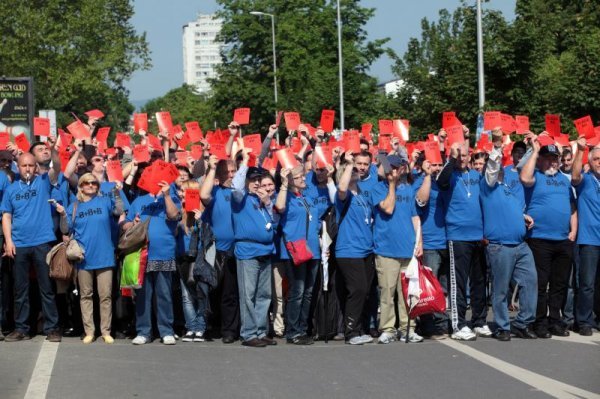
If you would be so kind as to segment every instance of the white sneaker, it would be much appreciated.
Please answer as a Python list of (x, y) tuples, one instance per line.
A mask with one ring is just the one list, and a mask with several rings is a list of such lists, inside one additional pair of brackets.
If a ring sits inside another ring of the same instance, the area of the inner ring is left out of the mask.
[(481, 327), (476, 327), (474, 328), (474, 332), (477, 336), (486, 337), (492, 337), (492, 332), (487, 325), (485, 325)]
[(185, 335), (183, 336), (182, 341), (185, 342), (193, 342), (195, 335), (196, 334), (192, 331), (187, 331)]
[(373, 339), (370, 335), (366, 334), (359, 337), (363, 344), (370, 343), (374, 342), (373, 341)]
[(359, 336), (357, 336), (350, 339), (351, 340), (346, 341), (347, 344), (354, 345), (363, 345), (364, 343), (361, 339), (361, 337)]
[(205, 340), (203, 334), (205, 333), (201, 332), (196, 332), (193, 339), (194, 342), (204, 342)]
[(396, 339), (395, 334), (394, 334), (387, 332), (383, 332), (378, 339), (378, 343), (381, 344), (387, 344), (396, 341)]
[(166, 336), (165, 335), (162, 339), (162, 343), (165, 345), (174, 345), (176, 344), (176, 340), (174, 336), (170, 335)]
[(132, 340), (132, 344), (135, 345), (143, 345), (147, 343), (148, 343), (148, 339), (146, 337), (142, 336), (137, 336)]
[(460, 330), (456, 332), (454, 332), (451, 336), (451, 338), (455, 340), (472, 341), (476, 340), (477, 336), (467, 325)]
[(423, 337), (414, 332), (410, 332), (410, 333), (408, 336), (408, 342), (411, 343), (418, 343), (423, 341), (424, 339)]

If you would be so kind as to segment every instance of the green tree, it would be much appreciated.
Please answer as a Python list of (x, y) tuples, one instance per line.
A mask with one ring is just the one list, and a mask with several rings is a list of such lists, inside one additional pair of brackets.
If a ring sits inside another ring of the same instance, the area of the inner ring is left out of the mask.
[(57, 109), (59, 124), (65, 124), (72, 120), (71, 112), (81, 116), (88, 109), (97, 108), (103, 110), (107, 116), (104, 122), (118, 128), (125, 128), (133, 108), (127, 99), (128, 93), (123, 84), (137, 69), (147, 69), (150, 65), (149, 50), (144, 34), (138, 36), (129, 21), (133, 15), (133, 6), (129, 0), (2, 0), (0, 4), (0, 14), (3, 20), (0, 29), (0, 71), (7, 76), (33, 76), (35, 84), (35, 104), (37, 109)]
[[(269, 18), (259, 18), (248, 13), (255, 10), (276, 14), (277, 72), (279, 95), (277, 109), (282, 110), (295, 110), (301, 112), (302, 120), (318, 125), (321, 109), (335, 109), (338, 122), (339, 112), (336, 5), (334, 0), (258, 0), (251, 2), (232, 0), (218, 0), (223, 9), (218, 14), (224, 21), (220, 37), (225, 44), (224, 63), (219, 69), (219, 78), (212, 82), (213, 91), (211, 101), (220, 118), (218, 122), (222, 126), (230, 121), (234, 108), (248, 106), (252, 108), (250, 130), (261, 131), (274, 122), (273, 76), (271, 38), (271, 26)], [(376, 80), (367, 73), (369, 66), (385, 51), (383, 47), (387, 39), (368, 42), (363, 27), (373, 14), (373, 10), (361, 7), (358, 0), (342, 0), (343, 42), (346, 126), (358, 126), (369, 113), (375, 110)]]

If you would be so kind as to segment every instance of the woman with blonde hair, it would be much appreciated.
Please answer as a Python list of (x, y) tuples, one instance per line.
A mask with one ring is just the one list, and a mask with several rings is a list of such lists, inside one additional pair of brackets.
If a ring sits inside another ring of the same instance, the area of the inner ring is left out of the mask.
[(119, 193), (120, 183), (115, 186), (112, 197), (102, 195), (99, 191), (100, 184), (97, 178), (91, 173), (86, 173), (79, 178), (76, 199), (66, 210), (63, 206), (57, 205), (57, 211), (61, 216), (60, 228), (63, 235), (72, 234), (84, 251), (84, 258), (77, 266), (77, 277), (80, 294), (80, 304), (85, 333), (83, 344), (89, 344), (95, 340), (95, 329), (93, 311), (93, 286), (96, 281), (100, 305), (101, 334), (105, 343), (112, 344), (114, 340), (111, 335), (112, 303), (111, 297), (112, 293), (113, 270), (115, 266), (114, 245), (111, 236), (111, 221), (114, 216), (120, 216), (123, 212), (123, 203)]

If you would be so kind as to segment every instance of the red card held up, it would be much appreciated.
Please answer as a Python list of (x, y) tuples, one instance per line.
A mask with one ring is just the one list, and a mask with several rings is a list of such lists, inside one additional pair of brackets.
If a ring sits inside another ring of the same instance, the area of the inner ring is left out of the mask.
[(275, 124), (278, 128), (279, 127), (281, 120), (281, 119), (283, 115), (283, 111), (277, 111), (276, 119)]
[(131, 149), (131, 143), (130, 136), (126, 134), (121, 132), (117, 132), (115, 141), (114, 146), (119, 148), (130, 147)]
[(279, 162), (283, 168), (288, 169), (292, 169), (300, 164), (295, 157), (290, 148), (286, 148), (284, 149), (278, 150), (275, 154)]
[(155, 117), (156, 115), (156, 120), (159, 130), (159, 132), (172, 134), (173, 132), (173, 126), (171, 116), (169, 112), (164, 111), (162, 112), (156, 112)]
[(484, 113), (484, 130), (492, 130), (498, 127), (501, 127), (502, 125), (501, 117), (501, 113), (496, 111), (490, 111)]
[(556, 137), (560, 135), (561, 133), (560, 116), (558, 115), (550, 114), (546, 114), (545, 119), (545, 124), (546, 130), (552, 137)]
[(224, 143), (216, 142), (210, 144), (210, 148), (209, 151), (211, 155), (215, 155), (219, 160), (225, 160), (229, 158), (227, 154), (226, 155), (225, 145)]
[(250, 118), (250, 108), (238, 108), (234, 110), (234, 112), (233, 121), (238, 123), (240, 125), (245, 125), (249, 124)]
[(361, 125), (361, 133), (363, 137), (364, 138), (368, 141), (370, 141), (372, 140), (371, 133), (373, 126), (371, 123), (365, 123)]
[(333, 110), (322, 110), (321, 116), (320, 123), (321, 128), (326, 132), (329, 133), (333, 131), (335, 115), (335, 111)]
[(379, 141), (378, 145), (381, 150), (387, 152), (391, 151), (391, 135), (387, 134), (380, 134), (379, 137)]
[(286, 112), (285, 111), (284, 116), (287, 131), (297, 130), (300, 123), (300, 116), (298, 112)]
[(150, 154), (146, 145), (136, 145), (133, 149), (133, 157), (138, 163), (149, 162), (150, 160)]
[(158, 183), (159, 182), (164, 181), (170, 184), (176, 180), (179, 175), (179, 173), (175, 165), (164, 161), (159, 159), (153, 162), (152, 167), (152, 180)]
[(106, 164), (106, 171), (109, 183), (110, 182), (122, 182), (123, 180), (123, 174), (121, 164), (119, 160), (109, 160)]
[(201, 141), (203, 138), (202, 130), (201, 129), (198, 122), (194, 121), (192, 122), (186, 122), (185, 124), (187, 132), (188, 135), (191, 142), (194, 143)]
[(263, 160), (261, 167), (266, 170), (270, 171), (272, 169), (276, 169), (277, 163), (277, 161), (270, 157), (268, 157)]
[(393, 124), (392, 120), (379, 120), (378, 123), (379, 133), (380, 135), (387, 134), (392, 134), (393, 132)]
[(446, 129), (445, 128), (456, 125), (463, 125), (460, 121), (456, 116), (456, 115), (454, 111), (449, 111), (451, 112), (444, 112), (442, 116), (442, 128)]
[(464, 133), (461, 125), (453, 125), (455, 126), (451, 126), (446, 129), (447, 135), (448, 147), (452, 146), (455, 143), (464, 143)]
[(291, 145), (290, 143), (291, 151), (295, 154), (297, 154), (302, 148), (302, 144), (301, 140), (297, 137), (293, 137), (291, 140)]
[(67, 151), (60, 151), (59, 154), (61, 170), (63, 173), (66, 169), (66, 167), (69, 161), (70, 161), (71, 155), (72, 154)]
[(252, 150), (252, 154), (256, 155), (254, 156), (259, 156), (261, 151), (262, 144), (261, 139), (261, 135), (259, 134), (252, 134), (243, 137), (243, 143), (245, 148), (248, 148)]
[(180, 140), (175, 139), (175, 141), (180, 149), (185, 150), (187, 146), (187, 145), (191, 143), (191, 141), (188, 134), (186, 133), (184, 133)]
[(504, 134), (511, 134), (516, 131), (516, 122), (512, 116), (507, 114), (502, 113), (501, 116), (501, 124), (502, 130)]
[(147, 137), (147, 141), (149, 146), (151, 147), (152, 151), (163, 151), (163, 147), (161, 141), (158, 137), (148, 133)]
[(552, 144), (555, 142), (553, 138), (545, 134), (542, 134), (538, 136), (538, 141), (541, 147)]
[(97, 109), (93, 109), (86, 112), (85, 113), (88, 117), (92, 118), (99, 119), (104, 117), (104, 113), (101, 111)]
[(424, 147), (425, 159), (429, 161), (432, 164), (442, 164), (442, 159), (438, 142), (432, 141), (428, 141), (424, 143)]
[(346, 151), (350, 151), (355, 154), (359, 154), (361, 152), (360, 147), (360, 138), (358, 134), (352, 134), (347, 136), (346, 141)]
[(30, 144), (25, 133), (21, 133), (13, 138), (17, 147), (24, 152), (28, 152), (30, 148)]
[(333, 165), (332, 156), (332, 152), (330, 147), (321, 145), (316, 147), (315, 150), (316, 164), (317, 168), (325, 168), (329, 165)]
[(50, 134), (50, 122), (49, 118), (44, 118), (34, 117), (33, 119), (34, 128), (33, 126), (34, 135), (48, 137)]
[(588, 139), (594, 138), (596, 135), (594, 129), (593, 123), (591, 118), (589, 115), (575, 120), (574, 121), (575, 126), (580, 137), (584, 137)]
[(393, 134), (395, 137), (399, 137), (403, 142), (407, 142), (409, 139), (409, 121), (405, 119), (397, 119), (393, 120)]
[(175, 154), (178, 166), (187, 166), (187, 159), (188, 155), (189, 155), (187, 151), (177, 151)]
[(191, 157), (196, 161), (200, 160), (203, 156), (203, 147), (200, 145), (192, 145), (191, 148)]
[(98, 142), (102, 142), (106, 143), (111, 128), (109, 127), (101, 127), (103, 128), (99, 128), (96, 134), (96, 139)]
[(529, 131), (530, 131), (530, 126), (529, 117), (527, 116), (518, 115), (515, 117), (516, 127), (516, 133), (519, 134), (524, 134)]
[(0, 132), (0, 150), (6, 150), (7, 146), (7, 145), (10, 141), (10, 136), (8, 132)]
[(75, 139), (82, 140), (90, 139), (91, 135), (89, 130), (88, 129), (81, 121), (77, 120), (67, 126), (67, 130), (72, 134)]
[(192, 212), (195, 210), (201, 210), (200, 205), (200, 191), (197, 189), (186, 189), (184, 196), (184, 210), (187, 212)]
[(160, 186), (158, 186), (158, 182), (153, 180), (152, 176), (153, 172), (153, 166), (144, 169), (137, 184), (139, 188), (148, 192), (155, 195), (161, 190)]
[(134, 113), (133, 117), (134, 125), (134, 132), (138, 133), (141, 130), (148, 131), (148, 120), (147, 113)]
[(564, 147), (570, 147), (569, 139), (569, 135), (567, 134), (561, 134), (557, 137), (555, 137), (555, 141), (557, 145), (558, 144)]

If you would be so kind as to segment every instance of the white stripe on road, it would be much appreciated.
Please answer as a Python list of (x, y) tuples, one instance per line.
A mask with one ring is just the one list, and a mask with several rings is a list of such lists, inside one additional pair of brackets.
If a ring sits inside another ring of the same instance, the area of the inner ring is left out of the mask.
[(528, 385), (532, 386), (538, 390), (558, 399), (600, 399), (600, 395), (574, 386), (563, 383), (506, 362), (484, 353), (464, 344), (451, 340), (444, 340), (438, 342), (469, 356), (478, 361)]
[(46, 397), (47, 392), (55, 359), (59, 345), (58, 343), (52, 343), (44, 340), (41, 347), (34, 369), (32, 373), (24, 399), (41, 399)]
[(582, 336), (578, 334), (572, 333), (569, 337), (552, 336), (551, 340), (554, 340), (574, 343), (578, 343), (594, 345), (599, 345), (600, 337), (596, 334), (592, 336)]

